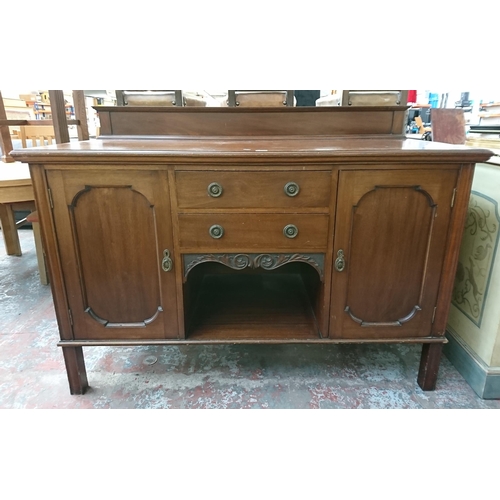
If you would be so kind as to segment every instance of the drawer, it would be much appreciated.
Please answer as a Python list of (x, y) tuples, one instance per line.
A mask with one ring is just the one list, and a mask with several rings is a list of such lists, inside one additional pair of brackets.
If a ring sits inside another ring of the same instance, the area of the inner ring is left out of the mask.
[(179, 221), (180, 243), (182, 250), (197, 253), (204, 251), (230, 252), (237, 251), (312, 251), (325, 252), (327, 245), (329, 216), (325, 214), (190, 214), (180, 214)]
[(176, 172), (176, 180), (178, 204), (179, 209), (235, 208), (329, 208), (331, 185), (331, 171), (309, 171), (231, 172), (221, 171), (184, 172)]

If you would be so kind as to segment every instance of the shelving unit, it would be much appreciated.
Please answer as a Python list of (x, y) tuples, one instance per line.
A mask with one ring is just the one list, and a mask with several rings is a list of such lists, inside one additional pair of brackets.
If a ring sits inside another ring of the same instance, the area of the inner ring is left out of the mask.
[[(36, 101), (29, 101), (27, 105), (32, 106), (34, 115), (36, 120), (48, 119), (52, 119), (52, 112), (50, 104), (45, 103)], [(70, 104), (65, 104), (65, 110), (67, 119), (75, 119), (75, 115), (74, 106)]]
[(500, 124), (500, 102), (494, 102), (492, 103), (486, 103), (480, 105), (480, 111), (479, 115), (481, 125), (487, 125)]

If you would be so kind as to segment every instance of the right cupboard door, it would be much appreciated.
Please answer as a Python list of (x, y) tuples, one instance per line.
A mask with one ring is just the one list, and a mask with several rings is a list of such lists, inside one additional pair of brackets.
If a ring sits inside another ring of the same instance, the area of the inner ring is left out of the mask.
[(406, 339), (430, 336), (445, 252), (454, 193), (458, 176), (458, 169), (445, 170), (437, 165), (435, 169), (381, 170), (353, 170), (340, 172), (335, 228), (330, 337), (349, 339)]

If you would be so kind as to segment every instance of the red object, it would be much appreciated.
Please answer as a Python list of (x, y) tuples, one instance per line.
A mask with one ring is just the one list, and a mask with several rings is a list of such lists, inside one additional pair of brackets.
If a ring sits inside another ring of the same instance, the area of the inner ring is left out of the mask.
[(407, 99), (408, 103), (416, 103), (417, 97), (417, 91), (415, 90), (409, 90), (408, 93), (408, 97)]

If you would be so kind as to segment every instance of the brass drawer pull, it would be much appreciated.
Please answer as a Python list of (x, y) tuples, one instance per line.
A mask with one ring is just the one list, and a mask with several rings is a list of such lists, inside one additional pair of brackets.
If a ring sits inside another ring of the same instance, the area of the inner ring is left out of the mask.
[(288, 238), (292, 239), (296, 237), (298, 234), (298, 229), (295, 225), (291, 224), (288, 225), (283, 228), (283, 234)]
[(170, 256), (170, 253), (168, 249), (165, 249), (163, 253), (163, 259), (161, 264), (163, 271), (168, 272), (172, 270), (173, 264), (172, 260)]
[(223, 192), (223, 188), (222, 187), (219, 183), (215, 182), (212, 183), (207, 187), (208, 194), (212, 197), (216, 198), (221, 196)]
[(222, 226), (218, 225), (214, 225), (210, 227), (209, 232), (210, 236), (215, 239), (219, 239), (223, 236), (224, 232), (224, 230)]
[(339, 249), (337, 253), (337, 257), (334, 264), (335, 268), (338, 272), (342, 272), (345, 268), (345, 262), (344, 253), (342, 249)]
[(295, 196), (299, 193), (300, 189), (299, 185), (297, 183), (293, 182), (288, 182), (284, 187), (285, 194), (290, 197), (294, 197)]

